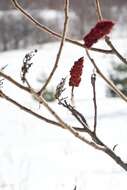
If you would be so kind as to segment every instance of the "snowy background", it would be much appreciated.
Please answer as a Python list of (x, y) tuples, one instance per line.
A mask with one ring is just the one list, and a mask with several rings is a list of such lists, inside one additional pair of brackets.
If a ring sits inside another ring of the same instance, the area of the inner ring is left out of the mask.
[[(69, 132), (48, 124), (35, 118), (2, 99), (0, 99), (0, 189), (11, 190), (41, 190), (73, 190), (76, 184), (78, 190), (91, 190), (95, 189), (100, 190), (120, 190), (125, 189), (127, 185), (126, 174), (113, 160), (103, 153), (95, 150), (80, 141), (71, 135)], [(115, 144), (118, 144), (115, 150), (116, 154), (120, 155), (123, 160), (127, 161), (127, 107), (125, 102), (118, 98), (106, 98), (106, 83), (97, 75), (97, 92), (98, 114), (98, 123), (97, 132), (99, 137), (112, 149)], [(79, 47), (66, 43), (64, 47), (57, 71), (54, 76), (52, 81), (49, 85), (49, 88), (55, 88), (61, 79), (63, 77), (68, 76), (74, 61), (83, 56), (85, 59), (82, 81), (80, 87), (75, 90), (75, 95), (76, 107), (86, 118), (89, 124), (93, 126), (93, 114), (94, 112), (92, 98), (92, 89), (90, 79), (93, 68), (91, 64), (86, 57), (84, 50)], [(23, 57), (27, 53), (35, 48), (39, 50), (35, 57), (33, 59), (34, 64), (31, 69), (28, 75), (29, 80), (35, 89), (37, 89), (42, 85), (36, 81), (43, 74), (47, 75), (53, 66), (59, 45), (59, 43), (48, 43), (42, 46), (38, 46), (27, 49), (11, 51), (0, 53), (0, 67), (8, 65), (4, 72), (10, 75), (20, 82), (20, 73)], [(5, 80), (4, 82), (3, 89), (10, 97), (14, 98), (19, 102), (44, 116), (52, 118), (52, 116), (42, 106), (40, 109), (38, 104), (30, 95), (25, 92), (20, 90)], [(111, 60), (113, 59), (117, 61), (116, 57), (112, 55), (107, 56), (103, 54), (91, 52), (101, 70), (107, 75), (111, 67)], [(70, 114), (63, 108), (55, 102), (49, 104), (66, 122), (80, 126)], [(114, 43), (121, 53), (125, 53), (127, 39), (114, 39)], [(107, 48), (102, 40), (95, 46)], [(66, 89), (65, 95), (70, 96), (70, 89)]]

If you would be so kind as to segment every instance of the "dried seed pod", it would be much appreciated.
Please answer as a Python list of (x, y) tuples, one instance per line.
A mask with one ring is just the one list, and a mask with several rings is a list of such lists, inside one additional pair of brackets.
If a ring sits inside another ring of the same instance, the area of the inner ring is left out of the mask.
[(33, 63), (31, 61), (32, 57), (36, 54), (34, 53), (37, 53), (37, 49), (36, 49), (32, 51), (31, 52), (26, 54), (23, 60), (23, 64), (21, 68), (21, 79), (23, 83), (26, 81), (26, 75), (28, 72)]
[(105, 36), (110, 33), (115, 23), (113, 21), (109, 20), (103, 20), (98, 22), (97, 22), (95, 26), (94, 25), (94, 29), (93, 27), (88, 34), (84, 36), (86, 37), (83, 38), (85, 44), (83, 45), (87, 48), (89, 48), (100, 39), (104, 37)]
[(70, 71), (70, 75), (69, 86), (76, 87), (78, 87), (81, 80), (82, 71), (83, 67), (84, 57), (81, 57), (81, 58), (74, 62), (74, 64)]
[(67, 77), (63, 78), (62, 78), (60, 82), (57, 86), (56, 89), (55, 98), (58, 99), (59, 99), (62, 93), (65, 89), (64, 85), (65, 87), (66, 78)]

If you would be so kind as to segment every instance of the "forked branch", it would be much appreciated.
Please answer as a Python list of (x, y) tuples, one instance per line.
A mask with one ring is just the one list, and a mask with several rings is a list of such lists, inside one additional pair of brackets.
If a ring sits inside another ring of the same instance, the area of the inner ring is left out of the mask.
[[(61, 38), (63, 37), (59, 34), (50, 29), (44, 25), (43, 25), (38, 21), (34, 18), (25, 10), (24, 9), (18, 2), (17, 0), (11, 0), (14, 6), (33, 24), (42, 31), (44, 31), (53, 36), (57, 38)], [(90, 50), (101, 53), (110, 54), (114, 53), (111, 51), (113, 50), (108, 50), (97, 48), (90, 48)], [(83, 48), (86, 48), (83, 46), (85, 45), (75, 40), (73, 40), (69, 38), (65, 38), (66, 41), (75, 45), (79, 46)]]
[[(109, 36), (105, 36), (105, 41), (107, 44), (111, 49), (113, 54), (115, 54), (123, 63), (127, 65), (127, 59), (123, 57), (115, 47), (111, 41), (110, 37)], [(97, 15), (98, 19), (101, 20), (103, 19), (101, 8), (100, 4), (100, 0), (95, 0), (96, 5)]]

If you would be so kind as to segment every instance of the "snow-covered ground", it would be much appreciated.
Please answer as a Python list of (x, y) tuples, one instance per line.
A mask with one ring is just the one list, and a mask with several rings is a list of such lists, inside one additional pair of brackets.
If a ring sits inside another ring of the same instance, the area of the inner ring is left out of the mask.
[[(73, 190), (76, 184), (78, 190), (91, 190), (95, 189), (100, 190), (117, 190), (126, 189), (127, 183), (126, 176), (127, 174), (113, 161), (106, 155), (101, 152), (94, 149), (81, 142), (70, 134), (69, 132), (48, 124), (35, 118), (9, 103), (4, 100), (0, 99), (0, 189), (29, 190), (41, 189), (48, 190)], [(127, 120), (127, 108), (126, 103), (118, 98), (105, 98), (106, 84), (98, 75), (97, 80), (97, 92), (98, 114), (98, 124), (97, 131), (100, 138), (108, 145), (112, 148), (116, 143), (118, 145), (115, 150), (117, 154), (121, 156), (123, 160), (127, 161), (127, 153), (126, 149), (127, 145), (127, 130), (126, 126)], [(93, 68), (91, 64), (87, 59), (84, 50), (79, 47), (66, 43), (60, 61), (57, 71), (52, 81), (49, 85), (50, 88), (54, 88), (58, 84), (62, 77), (67, 76), (67, 83), (68, 81), (69, 72), (74, 61), (83, 56), (85, 57), (84, 69), (81, 84), (79, 88), (75, 89), (75, 106), (86, 118), (89, 124), (93, 125), (93, 113), (92, 90), (90, 79)], [(35, 47), (39, 50), (37, 54), (33, 59), (34, 64), (31, 69), (27, 77), (35, 89), (39, 88), (41, 84), (36, 81), (44, 72), (47, 76), (53, 66), (59, 45), (58, 43), (50, 43), (43, 46)], [(14, 51), (12, 51), (0, 54), (0, 66), (8, 65), (4, 71), (20, 82), (20, 71), (24, 55), (30, 51), (30, 49)], [(26, 93), (16, 88), (6, 81), (4, 81), (3, 90), (18, 101), (44, 116), (52, 118), (45, 108), (39, 108), (39, 105)], [(111, 68), (110, 64), (112, 59), (118, 60), (112, 55), (108, 56), (103, 54), (96, 53), (92, 53), (92, 55), (95, 59), (101, 70), (107, 75)], [(55, 102), (54, 103), (50, 103), (50, 105), (65, 121), (71, 124), (79, 125), (71, 115), (63, 108)], [(124, 54), (126, 41), (125, 39), (114, 42), (120, 51)], [(64, 93), (65, 96), (70, 94), (70, 89), (68, 87)], [(103, 42), (99, 42), (98, 46), (103, 47)]]

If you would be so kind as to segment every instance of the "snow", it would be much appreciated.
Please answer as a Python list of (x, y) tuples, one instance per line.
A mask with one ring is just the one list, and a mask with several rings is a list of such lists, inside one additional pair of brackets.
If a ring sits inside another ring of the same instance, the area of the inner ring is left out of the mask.
[[(17, 190), (22, 189), (33, 190), (37, 189), (52, 190), (73, 190), (76, 184), (78, 190), (90, 190), (94, 189), (101, 190), (105, 190), (109, 189), (114, 190), (118, 190), (125, 189), (126, 185), (126, 172), (119, 167), (113, 160), (103, 153), (93, 149), (74, 137), (68, 132), (57, 127), (46, 123), (28, 114), (4, 100), (0, 98), (0, 114), (1, 118), (0, 131), (0, 189), (4, 188), (5, 190), (13, 189)], [(127, 143), (126, 137), (127, 131), (126, 127), (127, 119), (127, 111), (125, 102), (118, 98), (106, 98), (105, 95), (106, 83), (97, 75), (97, 92), (98, 114), (98, 123), (97, 132), (99, 136), (111, 149), (115, 144), (119, 144), (114, 151), (121, 156), (123, 160), (127, 161), (126, 147)], [(77, 46), (66, 43), (60, 61), (57, 71), (52, 81), (49, 85), (49, 88), (54, 87), (58, 84), (62, 77), (67, 77), (67, 83), (69, 78), (69, 73), (74, 61), (80, 57), (85, 56), (85, 61), (83, 75), (81, 84), (79, 88), (75, 89), (75, 106), (86, 118), (89, 124), (93, 125), (93, 112), (92, 91), (90, 79), (93, 67), (84, 54), (84, 50)], [(60, 44), (55, 42), (40, 46), (32, 47), (31, 50), (35, 48), (39, 50), (36, 56), (32, 59), (34, 63), (28, 75), (28, 79), (35, 89), (38, 89), (42, 85), (37, 82), (37, 78), (39, 78), (43, 72), (47, 76), (53, 66), (59, 45)], [(10, 75), (20, 82), (20, 71), (23, 58), (30, 50), (22, 50), (12, 51), (4, 53), (0, 53), (1, 67), (8, 64), (4, 72)], [(53, 118), (44, 107), (39, 109), (38, 103), (33, 100), (30, 95), (25, 92), (19, 90), (13, 85), (6, 81), (4, 81), (3, 90), (10, 96), (14, 98), (19, 102), (27, 106), (37, 112), (49, 118)], [(97, 53), (91, 53), (96, 60), (101, 70), (107, 75), (110, 68), (111, 69), (110, 63), (114, 55), (109, 56)], [(54, 103), (50, 103), (50, 105), (64, 120), (70, 124), (80, 126), (76, 120), (63, 108), (55, 102)], [(124, 44), (126, 44), (126, 39), (122, 40), (117, 40), (116, 44), (120, 50), (124, 53)], [(66, 88), (64, 95), (70, 97), (70, 89)], [(103, 40), (96, 45), (103, 47)]]

